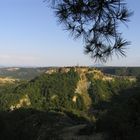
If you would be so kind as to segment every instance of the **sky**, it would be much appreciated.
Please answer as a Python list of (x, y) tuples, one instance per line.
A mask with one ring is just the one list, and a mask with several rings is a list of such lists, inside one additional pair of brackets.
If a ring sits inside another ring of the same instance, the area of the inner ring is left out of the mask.
[[(47, 3), (43, 3), (43, 0), (0, 0), (0, 66), (43, 66), (41, 67), (48, 66), (72, 66), (79, 65), (86, 66), (91, 65), (89, 66), (95, 65), (95, 61), (92, 60), (89, 56), (84, 54), (83, 42), (80, 40), (73, 40), (69, 33), (64, 30), (62, 26), (58, 24), (57, 19), (54, 15), (53, 11), (47, 7)], [(140, 40), (139, 36), (140, 30), (139, 26), (140, 24), (140, 10), (139, 6), (140, 4), (140, 0), (134, 0), (136, 1), (129, 0), (125, 0), (128, 4), (128, 8), (135, 12), (131, 18), (131, 22), (127, 23), (128, 27), (123, 25), (120, 28), (123, 33), (123, 35), (126, 39), (131, 41), (131, 45), (127, 47), (126, 54), (127, 56), (122, 58), (122, 57), (118, 58), (115, 56), (110, 60), (106, 63), (102, 64), (108, 66), (140, 66), (140, 46), (139, 48)]]

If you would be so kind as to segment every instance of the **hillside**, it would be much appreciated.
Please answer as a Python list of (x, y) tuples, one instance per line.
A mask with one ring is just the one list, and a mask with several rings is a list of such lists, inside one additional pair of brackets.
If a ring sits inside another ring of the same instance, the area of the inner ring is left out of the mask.
[[(116, 84), (116, 88), (114, 85), (114, 91), (112, 92), (116, 92), (123, 87), (122, 83), (123, 85), (124, 83), (125, 87), (132, 85), (133, 82), (131, 78), (127, 77), (120, 78), (111, 76), (104, 75), (101, 71), (95, 69), (81, 68), (63, 68), (59, 69), (52, 69), (48, 70), (45, 74), (43, 74), (24, 84), (17, 86), (13, 93), (21, 96), (29, 96), (29, 98), (31, 102), (31, 107), (33, 107), (37, 109), (50, 108), (59, 108), (77, 109), (81, 110), (88, 109), (99, 100), (106, 100), (110, 98), (111, 98), (112, 94), (116, 94), (115, 93), (111, 93), (108, 88), (113, 85)], [(95, 96), (91, 95), (93, 91), (92, 90), (96, 91)], [(14, 104), (9, 105), (14, 107)], [(97, 86), (102, 85), (101, 88)], [(91, 89), (93, 88), (93, 85), (95, 89)], [(19, 102), (20, 99), (16, 101)], [(95, 101), (93, 104), (93, 100), (95, 100)]]
[[(4, 128), (2, 132), (2, 137), (6, 137), (6, 131), (8, 131), (9, 135), (5, 140), (11, 139), (18, 140), (19, 138), (23, 140), (27, 139), (32, 140), (32, 139), (39, 140), (50, 139), (54, 136), (54, 139), (76, 139), (77, 137), (80, 139), (93, 139), (102, 140), (109, 134), (101, 129), (105, 129), (106, 123), (102, 123), (102, 125), (100, 128), (100, 123), (104, 121), (106, 113), (112, 104), (114, 97), (121, 97), (125, 90), (136, 87), (136, 78), (127, 76), (117, 76), (105, 74), (98, 70), (94, 68), (80, 67), (73, 67), (71, 68), (51, 68), (35, 78), (27, 82), (19, 83), (15, 85), (10, 90), (4, 90), (3, 89), (4, 93), (0, 93), (0, 109), (1, 111), (0, 116), (1, 120), (0, 125)], [(132, 92), (128, 92), (128, 98), (133, 94)], [(114, 100), (113, 106), (116, 105)], [(98, 128), (98, 132), (96, 132), (96, 128)], [(127, 96), (127, 93), (124, 95)], [(16, 132), (16, 135), (13, 134)], [(138, 90), (139, 93), (139, 87)]]
[[(54, 72), (59, 70), (57, 69), (60, 69), (64, 71), (68, 70), (70, 68), (66, 67), (62, 68), (56, 67), (35, 67), (31, 68), (25, 67), (3, 67), (5, 68), (0, 68), (0, 77), (9, 77), (15, 79), (26, 80), (30, 80), (44, 73), (49, 73), (47, 74)], [(122, 76), (136, 76), (140, 75), (140, 67), (98, 67), (95, 69), (102, 71), (104, 73), (113, 75)], [(95, 67), (89, 67), (92, 69)], [(87, 69), (89, 68), (87, 67), (86, 67)]]
[(0, 68), (0, 76), (3, 77), (10, 77), (14, 79), (26, 80), (30, 80), (36, 77), (37, 76), (38, 76), (48, 70), (50, 68), (31, 68), (17, 67), (7, 67), (5, 68)]
[(16, 79), (8, 77), (0, 77), (0, 85), (7, 84), (12, 84), (16, 82), (19, 82), (19, 79)]

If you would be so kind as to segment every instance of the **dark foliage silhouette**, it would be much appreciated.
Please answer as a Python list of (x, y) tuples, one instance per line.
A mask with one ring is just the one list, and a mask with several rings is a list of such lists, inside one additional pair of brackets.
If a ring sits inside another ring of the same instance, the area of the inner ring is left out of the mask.
[(104, 104), (105, 106), (105, 103), (102, 102), (98, 108), (100, 111), (101, 112), (99, 116), (98, 115), (98, 120), (96, 124), (97, 131), (104, 132), (108, 133), (108, 140), (116, 139), (121, 140), (139, 140), (140, 138), (140, 96), (140, 84), (139, 86), (140, 81), (138, 77), (137, 83), (135, 86), (124, 90), (120, 91), (119, 95), (114, 95), (109, 103), (106, 102), (106, 106), (102, 107), (101, 108), (101, 104), (103, 105)]
[(65, 29), (69, 31), (70, 33), (75, 39), (81, 37), (83, 38), (85, 45), (85, 52), (86, 54), (90, 54), (91, 58), (105, 62), (107, 61), (107, 59), (111, 57), (114, 53), (118, 55), (125, 56), (125, 47), (131, 43), (129, 42), (124, 39), (123, 40), (122, 33), (117, 29), (120, 25), (120, 23), (124, 23), (124, 24), (129, 21), (129, 17), (133, 14), (132, 13), (127, 7), (126, 3), (122, 0), (52, 0), (54, 1), (46, 0), (44, 1), (50, 2), (51, 7), (52, 7), (59, 22), (63, 24)]

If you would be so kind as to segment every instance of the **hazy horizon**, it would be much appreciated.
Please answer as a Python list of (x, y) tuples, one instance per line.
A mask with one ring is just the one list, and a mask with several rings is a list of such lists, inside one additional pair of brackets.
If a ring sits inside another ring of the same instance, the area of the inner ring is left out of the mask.
[(47, 68), (52, 67), (78, 67), (76, 66), (81, 67), (140, 67), (140, 66), (125, 66), (121, 65), (123, 66), (115, 65), (116, 66), (110, 65), (102, 65), (98, 64), (100, 65), (96, 64), (98, 65), (94, 64), (96, 65), (65, 65), (61, 66), (57, 65), (47, 65), (45, 66), (46, 65), (42, 66), (37, 65), (39, 66), (31, 65), (0, 65), (0, 68), (46, 68), (49, 67)]
[[(12, 0), (8, 0), (4, 1), (0, 1), (0, 28), (1, 32), (0, 37), (0, 66), (17, 66), (32, 67), (61, 66), (65, 66), (88, 65), (86, 66), (97, 65), (89, 56), (83, 54), (84, 49), (83, 46), (83, 42), (79, 40), (74, 40), (70, 37), (68, 32), (64, 31), (62, 26), (57, 24), (57, 19), (54, 15), (52, 11), (47, 7), (47, 3), (43, 3), (43, 0), (19, 0), (21, 1), (16, 0), (10, 1)], [(124, 25), (120, 24), (120, 31), (122, 31), (124, 38), (125, 38), (133, 43), (127, 47), (126, 52), (127, 57), (120, 58), (114, 57), (109, 61), (102, 65), (109, 66), (124, 66), (126, 67), (131, 66), (135, 67), (136, 66), (140, 66), (140, 57), (139, 52), (140, 54), (139, 39), (139, 27), (140, 23), (139, 12), (140, 12), (139, 7), (140, 1), (136, 0), (135, 3), (131, 0), (127, 0), (128, 8), (135, 12), (131, 19), (129, 23), (128, 22), (128, 27)]]

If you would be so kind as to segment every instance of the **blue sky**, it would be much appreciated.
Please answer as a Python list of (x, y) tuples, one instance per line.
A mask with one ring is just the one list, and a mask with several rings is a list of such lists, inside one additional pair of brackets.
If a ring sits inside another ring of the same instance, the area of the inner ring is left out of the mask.
[[(76, 64), (83, 65), (94, 65), (95, 63), (88, 55), (84, 55), (83, 50), (83, 45), (81, 40), (73, 40), (73, 38), (69, 36), (69, 33), (63, 30), (62, 26), (58, 24), (56, 19), (53, 13), (42, 0), (0, 0), (0, 65), (3, 66), (63, 66), (78, 65)], [(129, 9), (133, 10), (134, 14), (129, 23), (127, 27), (123, 25), (121, 27), (124, 37), (131, 41), (132, 45), (128, 46), (127, 50), (127, 57), (121, 58), (113, 57), (113, 59), (107, 62), (105, 65), (122, 66), (140, 66), (140, 46), (139, 48), (140, 41), (139, 37), (140, 29), (139, 27), (140, 23), (140, 8), (139, 10), (140, 0), (135, 0), (135, 2), (131, 0), (127, 0), (128, 5)]]

